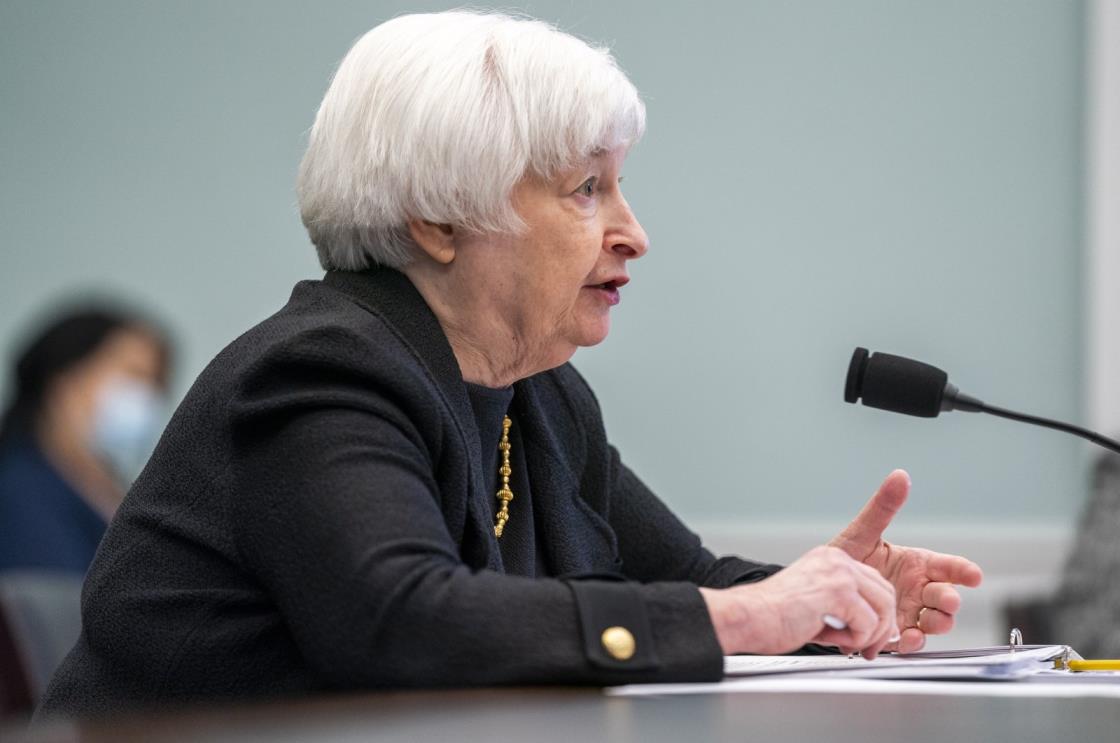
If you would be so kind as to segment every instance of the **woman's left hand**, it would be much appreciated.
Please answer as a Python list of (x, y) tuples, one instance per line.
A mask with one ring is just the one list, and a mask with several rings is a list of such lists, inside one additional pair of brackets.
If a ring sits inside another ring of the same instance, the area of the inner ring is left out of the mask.
[(855, 559), (877, 570), (895, 587), (897, 601), (898, 625), (902, 631), (896, 650), (903, 653), (919, 651), (924, 645), (926, 634), (944, 634), (953, 627), (955, 615), (962, 601), (955, 585), (975, 587), (981, 583), (982, 571), (974, 562), (962, 557), (891, 544), (882, 539), (882, 534), (906, 500), (910, 487), (910, 477), (904, 470), (896, 470), (889, 475), (853, 521), (828, 544), (843, 550)]

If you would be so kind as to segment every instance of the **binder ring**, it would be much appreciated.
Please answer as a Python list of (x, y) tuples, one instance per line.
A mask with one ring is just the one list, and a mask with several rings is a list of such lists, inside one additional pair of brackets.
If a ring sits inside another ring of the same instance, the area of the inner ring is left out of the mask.
[(1009, 641), (1009, 652), (1014, 653), (1017, 648), (1021, 648), (1023, 645), (1023, 635), (1019, 628), (1013, 627), (1010, 632)]

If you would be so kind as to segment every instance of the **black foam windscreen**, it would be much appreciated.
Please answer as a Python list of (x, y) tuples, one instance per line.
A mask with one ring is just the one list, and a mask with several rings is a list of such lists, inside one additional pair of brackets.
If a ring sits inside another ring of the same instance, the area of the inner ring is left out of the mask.
[(844, 398), (846, 402), (856, 403), (860, 397), (863, 381), (863, 377), (866, 367), (869, 354), (868, 349), (858, 346), (853, 353), (849, 367), (845, 385)]
[(845, 400), (853, 403), (860, 398), (866, 406), (921, 417), (937, 417), (941, 410), (942, 400), (948, 379), (947, 373), (930, 365), (906, 358), (878, 352), (867, 355), (867, 349), (857, 348), (851, 361), (845, 388)]

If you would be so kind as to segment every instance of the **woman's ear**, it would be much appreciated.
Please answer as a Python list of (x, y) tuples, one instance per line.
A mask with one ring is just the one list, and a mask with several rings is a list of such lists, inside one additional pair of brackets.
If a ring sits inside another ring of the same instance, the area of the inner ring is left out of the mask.
[(430, 221), (417, 219), (409, 219), (408, 226), (411, 238), (431, 259), (440, 264), (450, 264), (454, 259), (456, 252), (453, 227), (448, 224), (438, 224)]

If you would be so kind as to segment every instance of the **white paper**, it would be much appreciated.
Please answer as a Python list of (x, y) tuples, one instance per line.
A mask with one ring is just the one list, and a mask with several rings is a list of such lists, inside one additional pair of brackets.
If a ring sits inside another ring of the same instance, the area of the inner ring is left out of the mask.
[(717, 683), (679, 684), (650, 684), (613, 687), (605, 689), (606, 695), (627, 697), (725, 693), (800, 693), (955, 696), (990, 697), (1097, 697), (1120, 698), (1120, 674), (1115, 674), (1114, 683), (1101, 683), (1102, 676), (1080, 678), (1086, 675), (1066, 673), (1062, 678), (1051, 682), (1042, 675), (1029, 677), (1028, 682), (999, 683), (959, 681), (955, 682), (885, 680), (857, 678), (838, 675), (829, 677), (805, 676), (801, 674), (730, 679)]

